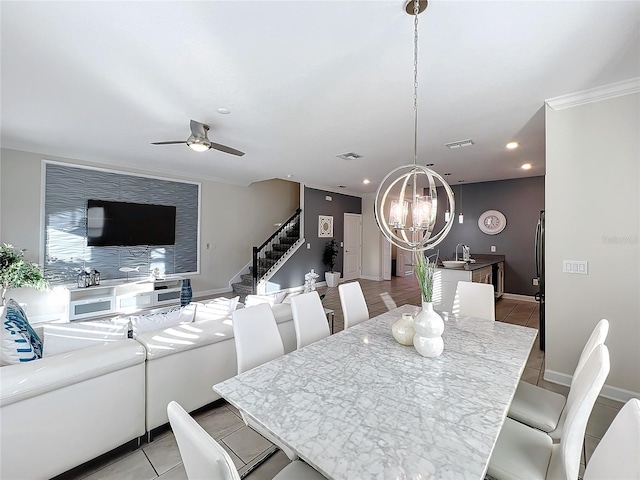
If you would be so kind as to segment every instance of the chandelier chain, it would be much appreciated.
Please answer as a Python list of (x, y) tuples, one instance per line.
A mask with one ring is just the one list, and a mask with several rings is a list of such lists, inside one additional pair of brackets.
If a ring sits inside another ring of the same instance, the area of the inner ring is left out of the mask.
[(419, 0), (414, 0), (414, 164), (417, 164), (417, 152), (418, 118), (418, 26), (419, 4)]

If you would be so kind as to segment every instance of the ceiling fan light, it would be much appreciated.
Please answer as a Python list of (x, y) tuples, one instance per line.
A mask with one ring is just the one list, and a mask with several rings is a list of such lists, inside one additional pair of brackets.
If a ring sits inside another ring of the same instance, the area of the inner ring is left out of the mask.
[(199, 138), (193, 135), (189, 137), (186, 143), (193, 150), (197, 152), (203, 152), (210, 149), (211, 145), (209, 141), (205, 138)]

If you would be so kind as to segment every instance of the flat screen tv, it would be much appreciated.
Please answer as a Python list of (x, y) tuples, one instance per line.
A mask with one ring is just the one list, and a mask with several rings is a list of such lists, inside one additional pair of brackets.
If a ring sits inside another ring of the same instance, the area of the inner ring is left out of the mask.
[(89, 199), (87, 205), (87, 242), (89, 246), (144, 246), (175, 245), (176, 206), (169, 206)]

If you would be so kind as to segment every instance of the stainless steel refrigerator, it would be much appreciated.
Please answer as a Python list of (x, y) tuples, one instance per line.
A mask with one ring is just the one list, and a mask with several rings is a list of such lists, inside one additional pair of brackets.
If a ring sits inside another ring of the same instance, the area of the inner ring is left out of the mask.
[(538, 281), (539, 291), (534, 295), (539, 304), (539, 322), (540, 348), (543, 352), (545, 349), (545, 283), (544, 260), (545, 224), (545, 211), (542, 210), (537, 224), (535, 240), (535, 252), (536, 274)]

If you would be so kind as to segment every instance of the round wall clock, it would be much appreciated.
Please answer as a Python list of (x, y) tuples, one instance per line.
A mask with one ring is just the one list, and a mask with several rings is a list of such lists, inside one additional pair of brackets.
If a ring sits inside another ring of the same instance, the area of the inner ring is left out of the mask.
[(481, 214), (478, 221), (478, 225), (481, 231), (486, 234), (493, 235), (498, 234), (503, 231), (506, 226), (506, 218), (500, 211), (494, 210), (488, 210)]

